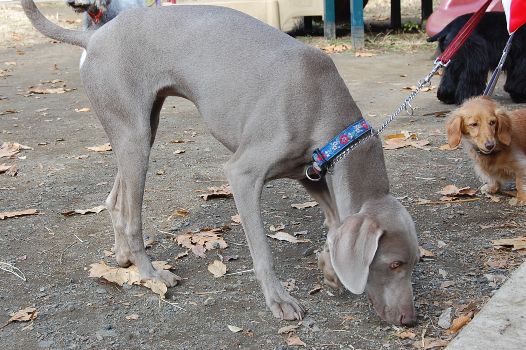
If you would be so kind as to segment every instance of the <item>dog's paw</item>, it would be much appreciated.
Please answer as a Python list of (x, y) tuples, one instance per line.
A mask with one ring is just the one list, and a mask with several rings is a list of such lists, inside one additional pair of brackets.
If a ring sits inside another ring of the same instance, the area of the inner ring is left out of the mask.
[(330, 255), (327, 244), (325, 245), (323, 250), (320, 254), (318, 258), (318, 266), (323, 273), (324, 277), (324, 283), (330, 287), (337, 290), (341, 290), (343, 288), (341, 283), (332, 266), (330, 259)]
[(167, 270), (162, 270), (153, 268), (153, 270), (146, 274), (141, 274), (141, 282), (145, 282), (149, 280), (151, 281), (160, 282), (164, 284), (168, 287), (172, 287), (177, 285), (181, 278), (173, 273)]
[(293, 320), (302, 320), (305, 313), (305, 308), (284, 289), (278, 281), (279, 285), (275, 285), (265, 296), (266, 301), (268, 307), (274, 316), (275, 317), (284, 320), (292, 321)]
[(281, 293), (277, 293), (269, 298), (270, 299), (267, 304), (274, 316), (282, 320), (302, 320), (305, 314), (305, 308), (294, 298), (290, 296), (284, 289)]
[(169, 271), (165, 270), (156, 270), (157, 274), (156, 278), (160, 280), (165, 283), (167, 287), (171, 287), (176, 286), (181, 279), (180, 277)]
[(510, 205), (517, 206), (525, 206), (526, 204), (526, 194), (524, 193), (518, 193), (516, 197), (510, 200)]
[(499, 185), (497, 184), (484, 184), (480, 189), (480, 191), (484, 194), (493, 194), (497, 193), (499, 189)]

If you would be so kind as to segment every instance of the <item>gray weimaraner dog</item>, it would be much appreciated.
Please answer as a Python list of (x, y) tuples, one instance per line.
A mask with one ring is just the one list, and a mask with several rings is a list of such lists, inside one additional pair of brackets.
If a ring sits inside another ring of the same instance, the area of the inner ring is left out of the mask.
[(161, 280), (169, 286), (177, 285), (178, 277), (170, 272), (154, 269), (144, 249), (141, 214), (144, 188), (150, 152), (157, 131), (161, 107), (167, 96), (181, 96), (195, 103), (209, 130), (233, 155), (225, 166), (226, 175), (232, 188), (253, 261), (255, 275), (261, 286), (268, 306), (276, 317), (289, 320), (303, 318), (305, 308), (285, 291), (273, 270), (273, 260), (261, 216), (260, 196), (265, 182), (279, 178), (298, 179), (319, 203), (325, 214), (328, 231), (327, 249), (319, 257), (327, 281), (336, 286), (342, 285), (354, 293), (367, 292), (379, 316), (391, 323), (411, 325), (416, 322), (410, 273), (420, 257), (413, 220), (403, 206), (391, 196), (380, 139), (372, 137), (335, 166), (332, 174), (317, 183), (306, 180), (304, 171), (314, 149), (322, 146), (346, 127), (360, 118), (361, 114), (331, 59), (319, 50), (305, 45), (283, 33), (247, 15), (227, 8), (208, 6), (179, 6), (127, 10), (96, 31), (74, 31), (61, 28), (46, 19), (31, 0), (21, 0), (23, 7), (35, 28), (48, 37), (85, 48), (88, 56), (81, 68), (81, 79), (89, 99), (109, 138), (117, 158), (118, 170), (114, 186), (106, 201), (114, 226), (116, 260), (120, 266), (136, 265), (143, 279)]

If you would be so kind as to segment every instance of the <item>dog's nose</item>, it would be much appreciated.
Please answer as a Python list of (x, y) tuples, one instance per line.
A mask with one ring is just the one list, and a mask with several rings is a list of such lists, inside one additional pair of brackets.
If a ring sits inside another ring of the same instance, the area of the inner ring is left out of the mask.
[(489, 151), (491, 151), (495, 148), (495, 144), (496, 145), (494, 141), (488, 141), (484, 143), (485, 148)]

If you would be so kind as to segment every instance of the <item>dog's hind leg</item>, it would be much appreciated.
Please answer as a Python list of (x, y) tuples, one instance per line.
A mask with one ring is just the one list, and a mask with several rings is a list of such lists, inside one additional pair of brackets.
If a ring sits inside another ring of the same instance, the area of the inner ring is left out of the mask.
[(305, 312), (304, 308), (286, 291), (278, 279), (273, 269), (273, 260), (270, 248), (267, 240), (261, 215), (261, 208), (260, 199), (263, 186), (272, 164), (268, 159), (262, 159), (271, 152), (266, 149), (259, 149), (239, 147), (246, 151), (236, 152), (225, 166), (226, 175), (232, 188), (237, 209), (239, 213), (253, 261), (255, 275), (262, 288), (267, 305), (275, 317), (287, 320), (302, 319)]
[(122, 266), (133, 264), (137, 266), (142, 280), (159, 280), (170, 286), (176, 285), (179, 278), (175, 275), (168, 271), (156, 270), (152, 265), (145, 251), (142, 233), (142, 215), (141, 215), (146, 175), (151, 146), (157, 129), (158, 115), (163, 102), (158, 100), (150, 105), (150, 112), (144, 109), (144, 105), (135, 105), (131, 104), (115, 106), (116, 111), (100, 108), (100, 106), (112, 106), (95, 100), (97, 96), (90, 96), (95, 110), (101, 121), (109, 138), (117, 159), (118, 171), (114, 186), (106, 202), (107, 208), (111, 216), (115, 233), (115, 250), (117, 261)]
[[(114, 227), (115, 242), (114, 249), (117, 263), (123, 267), (129, 267), (132, 263), (129, 258), (131, 255), (131, 250), (129, 246), (125, 235), (123, 231)], [(106, 201), (106, 205), (112, 217), (113, 222), (118, 219), (118, 215), (116, 213), (116, 208), (123, 208), (124, 205), (123, 200), (123, 196), (118, 195), (121, 187), (121, 179), (120, 172), (117, 173), (113, 187)], [(161, 109), (165, 99), (164, 97), (158, 97), (154, 102), (151, 112), (150, 119), (150, 146), (153, 145), (157, 131)]]

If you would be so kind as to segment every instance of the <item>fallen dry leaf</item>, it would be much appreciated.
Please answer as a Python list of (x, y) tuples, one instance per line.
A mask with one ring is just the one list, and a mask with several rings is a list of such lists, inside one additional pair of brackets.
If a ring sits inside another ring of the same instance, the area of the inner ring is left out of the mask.
[(301, 325), (297, 324), (299, 325), (290, 325), (282, 327), (278, 329), (278, 334), (288, 334), (293, 332)]
[(420, 246), (419, 247), (420, 255), (420, 259), (433, 259), (435, 258), (435, 254), (432, 252)]
[(423, 147), (430, 144), (428, 140), (418, 140), (404, 139), (400, 139), (394, 138), (396, 139), (390, 139), (386, 140), (383, 146), (384, 149), (389, 150), (394, 150), (407, 147), (412, 147), (417, 148), (423, 150), (429, 151), (431, 149), (428, 147)]
[(178, 208), (180, 209), (176, 209), (167, 219), (167, 220), (171, 220), (176, 217), (185, 217), (189, 215), (189, 211), (183, 208)]
[(137, 320), (139, 319), (139, 315), (137, 314), (131, 314), (124, 317), (128, 320)]
[(13, 177), (17, 176), (18, 172), (18, 170), (16, 165), (17, 164), (13, 165), (6, 171), (6, 175)]
[(322, 286), (318, 284), (317, 284), (310, 290), (309, 290), (308, 294), (311, 295), (315, 294), (322, 290)]
[(88, 107), (84, 107), (84, 108), (77, 109), (76, 107), (75, 112), (79, 113), (84, 112), (89, 112), (92, 110)]
[(454, 197), (463, 196), (473, 196), (475, 195), (477, 191), (476, 189), (471, 189), (468, 185), (468, 187), (459, 188), (452, 184), (444, 187), (438, 192), (437, 193), (441, 194), (444, 196)]
[(355, 55), (355, 57), (371, 57), (376, 56), (376, 54), (369, 52), (356, 52)]
[(218, 260), (214, 260), (211, 264), (208, 265), (208, 271), (212, 273), (216, 278), (221, 277), (225, 275), (227, 271), (227, 269), (226, 265), (222, 262)]
[[(132, 285), (141, 285), (151, 289), (154, 293), (159, 294), (161, 298), (164, 298), (167, 291), (167, 286), (162, 282), (158, 280), (150, 280), (142, 281), (136, 266), (132, 264), (129, 268), (115, 267), (111, 267), (102, 262), (99, 263), (91, 264), (89, 277), (96, 278), (102, 278), (110, 282), (115, 283), (121, 286), (125, 284)], [(156, 270), (168, 270), (172, 268), (166, 261), (153, 261), (152, 264)], [(177, 277), (179, 281), (181, 279)]]
[(85, 147), (89, 150), (96, 152), (103, 152), (112, 151), (112, 147), (111, 147), (110, 143), (107, 143), (99, 146)]
[(11, 317), (7, 322), (2, 328), (9, 324), (13, 322), (25, 322), (34, 320), (38, 316), (38, 312), (36, 308), (32, 307), (28, 307), (11, 314), (10, 315)]
[(6, 165), (5, 163), (0, 165), (0, 174), (5, 173), (3, 172), (7, 172), (14, 167), (16, 166), (14, 165)]
[(62, 94), (71, 91), (76, 90), (74, 89), (61, 87), (55, 88), (32, 87), (31, 87), (30, 87), (28, 91), (28, 93), (39, 94)]
[(307, 345), (296, 335), (290, 335), (286, 340), (287, 345), (290, 346), (301, 346), (306, 347)]
[(14, 114), (19, 112), (18, 111), (13, 109), (8, 109), (2, 112), (0, 112), (0, 115)]
[(310, 242), (310, 240), (306, 239), (299, 239), (293, 236), (286, 232), (282, 231), (279, 231), (274, 234), (271, 234), (267, 235), (268, 237), (282, 241), (287, 241), (291, 243), (303, 243)]
[(26, 210), (10, 212), (0, 212), (0, 220), (5, 220), (3, 219), (9, 218), (25, 216), (34, 215), (38, 214), (38, 210), (36, 209), (26, 209)]
[(175, 237), (176, 243), (186, 248), (191, 250), (194, 254), (200, 257), (205, 258), (205, 251), (218, 248), (220, 249), (224, 249), (228, 247), (228, 245), (222, 236), (225, 229), (219, 228), (210, 229), (206, 228), (201, 231), (197, 232), (187, 232), (179, 235)]
[(99, 213), (102, 211), (106, 210), (106, 208), (104, 205), (100, 205), (92, 208), (83, 210), (79, 209), (78, 209), (71, 211), (64, 212), (61, 214), (67, 217), (77, 215), (82, 215), (95, 213)]
[(205, 201), (210, 199), (217, 198), (229, 198), (233, 197), (230, 186), (227, 184), (217, 187), (209, 187), (208, 189), (209, 193), (202, 194), (199, 196), (205, 200)]
[(281, 223), (278, 225), (271, 225), (269, 228), (271, 232), (275, 232), (283, 230), (285, 228), (285, 224)]
[(10, 158), (16, 154), (17, 154), (22, 150), (33, 150), (33, 148), (14, 142), (4, 142), (0, 147), (0, 158), (1, 158), (5, 157)]
[(243, 328), (238, 327), (233, 325), (229, 325), (227, 324), (228, 329), (232, 332), (235, 333), (237, 333), (243, 331)]
[(416, 334), (408, 330), (407, 330), (396, 333), (395, 336), (396, 336), (401, 339), (412, 339), (416, 337)]
[(319, 204), (315, 201), (308, 201), (310, 202), (300, 203), (295, 203), (291, 204), (292, 209), (293, 208), (300, 209), (304, 209), (314, 207), (318, 205)]
[(172, 153), (177, 154), (181, 154), (185, 153), (185, 150), (179, 149), (176, 150)]
[(174, 260), (177, 260), (184, 257), (188, 256), (188, 252), (190, 251), (186, 250), (188, 251), (182, 252), (178, 254), (174, 257)]
[[(436, 88), (434, 87), (436, 86), (425, 86), (420, 89), (421, 92), (426, 92), (431, 91)], [(413, 92), (416, 92), (417, 90), (417, 86), (413, 85), (411, 86), (407, 86), (402, 88), (402, 90), (409, 90)]]
[(505, 269), (509, 268), (510, 264), (510, 260), (508, 258), (504, 257), (490, 257), (485, 263), (485, 265), (491, 268), (498, 269)]
[(473, 317), (473, 312), (469, 312), (468, 314), (462, 315), (457, 318), (453, 320), (451, 328), (449, 330), (452, 334), (457, 332), (470, 322)]
[(515, 250), (526, 249), (526, 236), (520, 236), (522, 237), (509, 238), (493, 240), (491, 242), (493, 246), (498, 247), (511, 247), (512, 250)]
[(338, 44), (334, 45), (327, 45), (319, 47), (321, 50), (329, 54), (334, 53), (340, 53), (351, 49), (351, 45), (343, 44)]
[(437, 111), (423, 114), (423, 116), (434, 116), (440, 118), (446, 117), (449, 112), (452, 112), (449, 110), (446, 110), (442, 111)]
[(413, 345), (416, 349), (425, 350), (436, 349), (445, 347), (449, 344), (449, 340), (438, 339), (432, 338), (426, 338), (422, 340), (418, 340), (413, 343)]
[(236, 224), (241, 224), (241, 219), (239, 214), (237, 214), (232, 216), (231, 217), (231, 221)]

